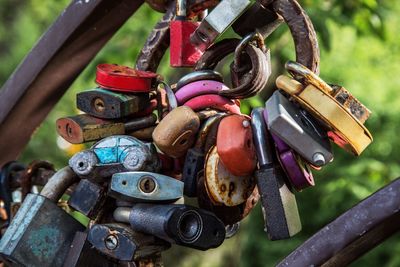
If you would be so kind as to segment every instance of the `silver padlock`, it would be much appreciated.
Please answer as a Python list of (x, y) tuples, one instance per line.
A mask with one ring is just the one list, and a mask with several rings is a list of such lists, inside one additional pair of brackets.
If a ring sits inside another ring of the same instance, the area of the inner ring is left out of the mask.
[(289, 146), (303, 157), (307, 161), (313, 165), (319, 167), (326, 165), (333, 160), (333, 155), (330, 143), (326, 132), (304, 111), (298, 108), (286, 98), (283, 94), (278, 91), (275, 91), (271, 98), (266, 103), (266, 111), (268, 114), (268, 127), (271, 132), (283, 140)]
[(252, 3), (248, 0), (222, 0), (202, 21), (200, 25), (196, 30), (191, 36), (191, 42), (202, 50), (204, 50), (214, 43), (214, 41), (228, 29)]

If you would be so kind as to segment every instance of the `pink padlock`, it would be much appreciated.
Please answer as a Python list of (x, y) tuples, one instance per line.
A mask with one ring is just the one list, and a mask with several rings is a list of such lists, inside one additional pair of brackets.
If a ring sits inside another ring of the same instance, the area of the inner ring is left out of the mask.
[(183, 104), (185, 106), (189, 106), (192, 110), (197, 111), (203, 110), (209, 108), (232, 113), (235, 114), (241, 114), (239, 105), (237, 104), (241, 103), (236, 101), (214, 94), (209, 94), (205, 95), (201, 95), (193, 98)]
[(223, 90), (229, 90), (229, 88), (223, 83), (218, 81), (210, 80), (199, 80), (201, 81), (196, 81), (188, 84), (179, 89), (175, 94), (177, 100), (179, 105), (181, 105), (190, 99), (201, 95), (212, 94), (214, 94), (218, 95), (218, 91), (219, 92)]

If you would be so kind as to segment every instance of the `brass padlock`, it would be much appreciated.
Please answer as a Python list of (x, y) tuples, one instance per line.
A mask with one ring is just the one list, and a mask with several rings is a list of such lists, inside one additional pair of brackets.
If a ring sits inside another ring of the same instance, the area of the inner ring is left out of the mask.
[[(371, 143), (373, 139), (371, 134), (363, 124), (370, 112), (357, 100), (353, 97), (347, 97), (345, 101), (339, 100), (345, 94), (342, 92), (347, 92), (342, 89), (337, 92), (330, 86), (320, 79), (315, 79), (316, 75), (310, 76), (311, 71), (302, 75), (309, 84), (305, 86), (297, 81), (286, 76), (279, 76), (276, 81), (277, 87), (289, 94), (304, 108), (310, 112), (313, 116), (324, 123), (330, 131), (328, 135), (334, 142), (346, 150), (352, 152), (356, 155), (360, 155), (367, 146)], [(354, 112), (352, 107), (357, 107)], [(356, 114), (363, 114), (361, 116)]]
[(253, 192), (255, 185), (255, 179), (251, 176), (236, 176), (230, 173), (223, 164), (217, 152), (217, 148), (215, 145), (207, 154), (205, 166), (205, 183), (207, 192), (211, 200), (217, 205), (236, 206), (244, 203)]
[(153, 134), (152, 134), (154, 142), (160, 150), (171, 157), (178, 158), (184, 155), (189, 148), (193, 145), (195, 138), (200, 126), (200, 120), (196, 113), (190, 108), (186, 106), (181, 106), (174, 109), (164, 117), (154, 130)]

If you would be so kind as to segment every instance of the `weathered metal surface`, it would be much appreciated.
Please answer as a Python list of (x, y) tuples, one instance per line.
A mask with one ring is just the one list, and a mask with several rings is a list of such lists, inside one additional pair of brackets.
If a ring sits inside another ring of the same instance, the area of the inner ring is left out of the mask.
[(253, 141), (252, 131), (248, 117), (239, 115), (233, 115), (223, 118), (221, 121), (218, 128), (217, 139), (216, 145), (219, 158), (227, 170), (234, 175), (239, 176), (248, 176), (252, 175), (256, 168), (257, 163), (257, 159)]
[(150, 100), (149, 95), (145, 93), (139, 94), (122, 94), (98, 88), (97, 89), (89, 90), (78, 93), (76, 97), (77, 108), (82, 111), (88, 114), (99, 118), (112, 119), (119, 119), (124, 117), (131, 116), (140, 111), (146, 108), (149, 104)]
[(359, 203), (355, 206), (341, 215), (332, 222), (321, 229), (278, 264), (279, 267), (288, 266), (346, 266), (400, 230), (400, 179), (398, 178), (386, 186)]
[(339, 137), (339, 139), (331, 137), (329, 133), (328, 134), (335, 143), (350, 152), (356, 155), (360, 155), (371, 142), (373, 139), (371, 134), (365, 126), (353, 116), (343, 107), (329, 94), (310, 84), (304, 88), (301, 92), (297, 93), (299, 86), (297, 81), (286, 76), (279, 76), (276, 82), (277, 87), (283, 90), (292, 96), (295, 101), (317, 118), (332, 132)]
[(244, 203), (254, 190), (255, 184), (255, 179), (251, 176), (236, 176), (230, 173), (222, 163), (217, 152), (217, 148), (215, 145), (207, 154), (205, 166), (205, 181), (207, 192), (209, 195), (210, 199), (218, 205), (235, 206)]
[(191, 108), (184, 106), (176, 108), (166, 115), (153, 131), (153, 139), (158, 148), (169, 156), (177, 158), (183, 156), (189, 148), (193, 145), (195, 138), (194, 138), (198, 131), (200, 126), (200, 121), (198, 117)]
[(137, 202), (172, 202), (177, 200), (183, 196), (183, 191), (184, 183), (171, 177), (155, 173), (145, 172), (126, 172), (124, 173), (117, 173), (112, 176), (110, 187), (110, 195), (114, 196), (119, 199)]
[(82, 179), (76, 187), (70, 197), (68, 201), (68, 205), (72, 208), (78, 211), (91, 219), (95, 219), (102, 207), (105, 201), (106, 193), (104, 187), (90, 181), (86, 179)]
[(223, 83), (223, 78), (221, 74), (213, 70), (201, 70), (197, 71), (191, 72), (180, 78), (176, 85), (176, 90), (177, 92), (183, 87), (191, 83), (202, 80), (208, 80), (217, 81)]
[(123, 24), (139, 7), (144, 2), (140, 0), (124, 0), (108, 1), (104, 0), (88, 1), (74, 0), (62, 13), (23, 61), (5, 84), (0, 92), (0, 146), (1, 150), (8, 152), (0, 154), (0, 165), (16, 158), (20, 153), (29, 140), (32, 133), (37, 128), (70, 85), (96, 54)]
[(241, 114), (240, 109), (240, 107), (237, 102), (228, 98), (221, 96), (213, 94), (205, 94), (207, 95), (202, 95), (194, 97), (195, 98), (190, 99), (182, 105), (189, 107), (195, 111), (198, 111), (203, 110), (208, 108), (226, 112), (228, 112), (236, 114)]
[(0, 242), (0, 254), (7, 264), (11, 266), (62, 266), (74, 237), (75, 231), (83, 231), (85, 227), (51, 201), (44, 196), (38, 195), (28, 194), (19, 210)]
[(54, 174), (48, 181), (39, 194), (54, 202), (57, 202), (68, 188), (69, 187), (74, 183), (78, 181), (78, 178), (71, 168), (67, 166), (61, 169)]
[(145, 93), (150, 91), (155, 83), (155, 82), (160, 75), (152, 72), (139, 70), (135, 69), (125, 66), (114, 64), (101, 64), (97, 66), (96, 78), (96, 82), (100, 87), (111, 90), (129, 93)]

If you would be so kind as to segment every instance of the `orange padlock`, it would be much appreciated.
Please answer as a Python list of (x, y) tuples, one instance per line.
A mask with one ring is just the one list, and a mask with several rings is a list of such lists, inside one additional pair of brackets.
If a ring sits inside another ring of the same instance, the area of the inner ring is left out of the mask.
[(221, 161), (228, 171), (234, 175), (239, 176), (243, 176), (252, 175), (255, 170), (257, 162), (255, 149), (253, 144), (252, 131), (249, 118), (247, 116), (235, 115), (228, 116), (222, 119), (219, 125), (218, 130), (216, 146), (217, 146), (217, 151)]

